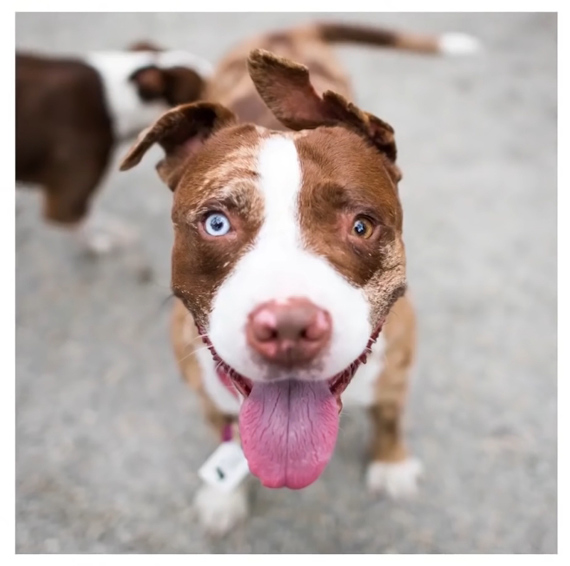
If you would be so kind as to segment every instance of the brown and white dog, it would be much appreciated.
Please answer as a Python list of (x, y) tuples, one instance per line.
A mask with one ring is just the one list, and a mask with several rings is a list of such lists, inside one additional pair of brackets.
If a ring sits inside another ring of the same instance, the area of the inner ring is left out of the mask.
[[(369, 490), (397, 497), (413, 494), (422, 465), (406, 449), (402, 433), (402, 417), (415, 345), (415, 317), (406, 290), (406, 265), (398, 184), (400, 177), (392, 126), (352, 105), (348, 81), (336, 62), (329, 42), (347, 40), (433, 53), (474, 49), (477, 43), (467, 36), (421, 37), (338, 24), (322, 24), (259, 37), (239, 47), (223, 60), (208, 85), (207, 100), (171, 110), (143, 132), (122, 163), (122, 170), (133, 168), (155, 142), (166, 152), (156, 170), (174, 193), (172, 215), (175, 237), (172, 259), (172, 288), (177, 297), (171, 334), (183, 376), (200, 394), (209, 420), (221, 435), (239, 419), (239, 436), (251, 472), (267, 487), (302, 488), (317, 480), (334, 451), (343, 403), (368, 407), (374, 428), (367, 482)], [(196, 499), (201, 521), (210, 532), (224, 533), (248, 513), (244, 485), (228, 494), (205, 484)]]
[[(102, 179), (116, 144), (133, 138), (143, 128), (173, 106), (197, 100), (202, 97), (206, 78), (213, 70), (205, 60), (183, 51), (165, 51), (150, 44), (140, 42), (127, 51), (97, 52), (71, 59), (40, 56), (22, 53), (16, 53), (16, 181), (41, 185), (45, 195), (44, 215), (46, 219), (64, 225), (76, 225), (86, 217), (93, 196)], [(93, 244), (103, 252), (112, 242), (99, 238)]]

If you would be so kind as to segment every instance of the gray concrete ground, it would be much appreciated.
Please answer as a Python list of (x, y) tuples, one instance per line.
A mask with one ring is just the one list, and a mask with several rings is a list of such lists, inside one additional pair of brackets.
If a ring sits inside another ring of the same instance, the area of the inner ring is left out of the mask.
[[(92, 263), (79, 257), (70, 238), (39, 221), (39, 194), (20, 192), (16, 227), (17, 337), (17, 552), (66, 552), (201, 553), (205, 552), (306, 553), (551, 553), (556, 551), (557, 480), (556, 475), (556, 16), (536, 14), (353, 14), (332, 16), (425, 32), (462, 31), (476, 34), (488, 48), (483, 55), (469, 59), (441, 59), (346, 46), (338, 51), (352, 76), (361, 106), (395, 126), (405, 178), (402, 184), (410, 283), (420, 317), (420, 352), (408, 418), (409, 442), (428, 470), (418, 498), (406, 503), (369, 499), (362, 478), (367, 431), (366, 417), (358, 411), (345, 415), (336, 455), (320, 480), (301, 493), (256, 489), (251, 520), (222, 541), (208, 541), (197, 527), (190, 503), (198, 482), (196, 471), (216, 443), (200, 416), (195, 399), (179, 379), (168, 339), (169, 258), (171, 241), (169, 218), (170, 195), (154, 174), (155, 154), (131, 174), (110, 173), (96, 208), (122, 217), (142, 232), (140, 249)], [(193, 51), (216, 62), (236, 41), (258, 31), (311, 19), (309, 14), (26, 14), (17, 16), (17, 47), (69, 53), (121, 47), (133, 40), (145, 38)], [(154, 277), (147, 282), (140, 272), (145, 261), (152, 266)]]

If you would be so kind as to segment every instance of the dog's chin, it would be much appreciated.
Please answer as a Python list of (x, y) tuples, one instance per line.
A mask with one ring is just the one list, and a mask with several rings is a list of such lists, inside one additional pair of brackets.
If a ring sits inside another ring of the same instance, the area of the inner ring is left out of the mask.
[[(330, 391), (337, 400), (339, 407), (339, 412), (342, 408), (341, 394), (345, 391), (361, 364), (365, 364), (370, 353), (372, 346), (378, 338), (383, 326), (383, 320), (371, 335), (364, 351), (348, 366), (331, 377), (324, 377), (321, 379), (313, 378), (314, 381), (326, 381)], [(245, 398), (249, 396), (257, 380), (247, 377), (237, 371), (219, 356), (214, 346), (209, 339), (207, 333), (200, 328), (198, 328), (200, 334), (204, 342), (210, 351), (215, 361), (220, 374), (228, 378), (235, 389)], [(286, 376), (279, 379), (286, 380)]]

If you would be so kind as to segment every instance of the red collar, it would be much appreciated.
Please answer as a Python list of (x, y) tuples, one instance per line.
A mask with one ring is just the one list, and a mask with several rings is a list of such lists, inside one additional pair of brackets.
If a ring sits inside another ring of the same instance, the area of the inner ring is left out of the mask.
[(233, 385), (231, 380), (227, 374), (227, 373), (220, 369), (217, 369), (217, 374), (220, 380), (227, 389), (237, 398), (238, 398), (238, 393)]

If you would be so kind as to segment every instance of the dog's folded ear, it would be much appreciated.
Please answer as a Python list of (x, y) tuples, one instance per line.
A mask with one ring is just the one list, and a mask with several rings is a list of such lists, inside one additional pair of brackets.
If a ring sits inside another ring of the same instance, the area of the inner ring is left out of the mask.
[(248, 71), (260, 96), (277, 119), (287, 127), (294, 130), (312, 129), (325, 125), (345, 125), (370, 140), (387, 159), (386, 165), (391, 176), (397, 183), (401, 178), (401, 173), (396, 164), (397, 153), (393, 127), (373, 115), (363, 111), (337, 93), (328, 90), (320, 97), (310, 82), (309, 71), (305, 66), (280, 57), (261, 49), (251, 51), (248, 60)]
[(200, 149), (206, 139), (221, 128), (232, 125), (236, 120), (234, 114), (223, 106), (218, 104), (201, 102), (179, 106), (165, 113), (151, 126), (142, 132), (123, 160), (120, 166), (121, 171), (129, 170), (138, 164), (144, 155), (153, 144), (157, 143), (164, 149), (165, 157), (157, 165), (157, 171), (162, 180), (173, 190), (178, 182), (185, 162)]
[(142, 100), (146, 101), (150, 101), (158, 99), (162, 97), (166, 89), (166, 79), (163, 71), (154, 65), (149, 65), (149, 66), (138, 69), (129, 77), (129, 81), (135, 85)]

